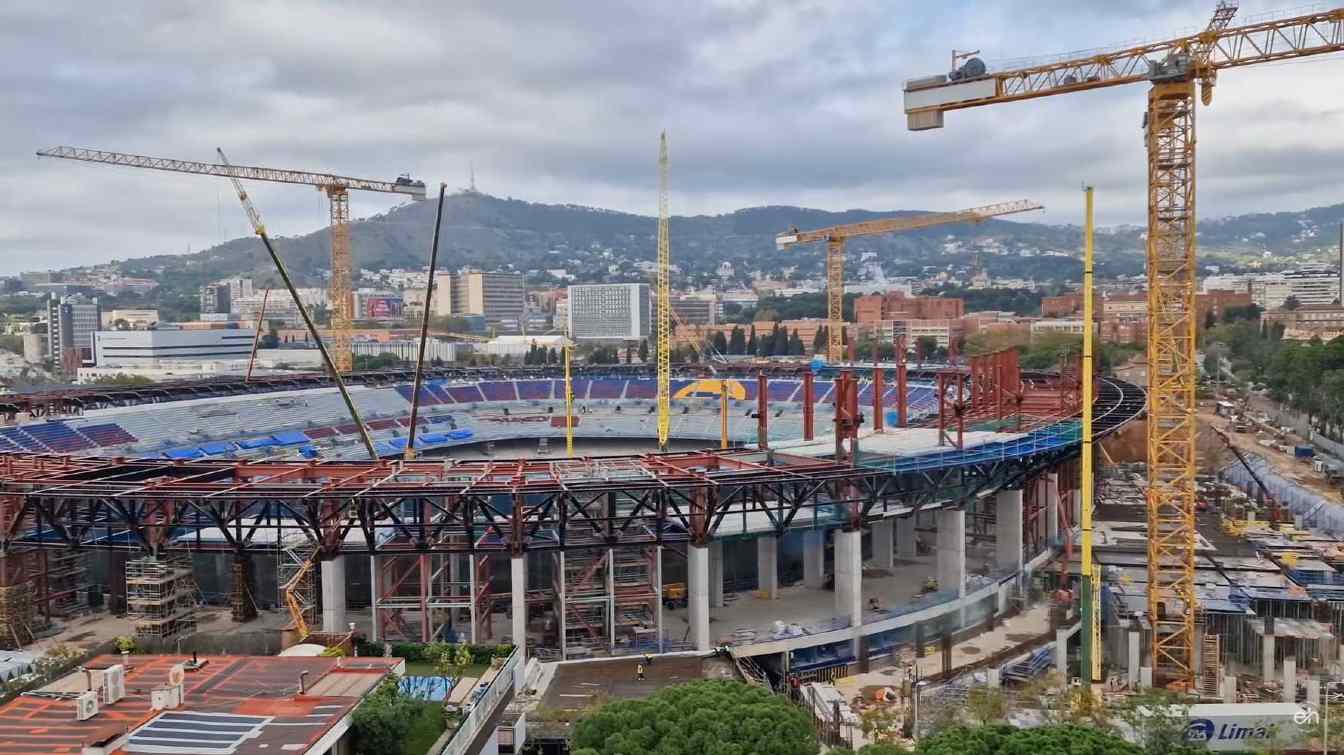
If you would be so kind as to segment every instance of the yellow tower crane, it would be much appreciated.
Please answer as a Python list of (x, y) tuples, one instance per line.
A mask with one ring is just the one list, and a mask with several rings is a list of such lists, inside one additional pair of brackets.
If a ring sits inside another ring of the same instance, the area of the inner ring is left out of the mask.
[(941, 129), (947, 111), (1144, 82), (1150, 85), (1144, 125), (1148, 167), (1147, 275), (1148, 279), (1148, 614), (1153, 627), (1152, 649), (1155, 675), (1162, 680), (1194, 684), (1196, 600), (1195, 583), (1196, 362), (1195, 157), (1195, 82), (1199, 82), (1203, 104), (1210, 104), (1217, 73), (1226, 69), (1344, 51), (1344, 7), (1230, 27), (1239, 6), (1227, 1), (1219, 2), (1207, 27), (1198, 33), (1133, 47), (992, 70), (978, 57), (968, 58), (949, 73), (905, 82), (904, 104), (909, 130)]
[(845, 257), (844, 246), (848, 238), (895, 233), (961, 222), (980, 222), (993, 217), (1041, 209), (1042, 205), (1026, 200), (1003, 203), (951, 212), (921, 214), (904, 217), (885, 218), (806, 231), (795, 228), (776, 237), (776, 247), (782, 250), (796, 245), (826, 240), (827, 309), (828, 331), (827, 360), (834, 363), (843, 360), (843, 296)]
[(348, 225), (349, 219), (348, 192), (354, 190), (399, 194), (418, 200), (426, 199), (425, 183), (403, 176), (393, 181), (355, 178), (324, 173), (246, 166), (238, 166), (179, 160), (64, 146), (37, 151), (38, 156), (68, 159), (101, 164), (184, 173), (315, 186), (327, 195), (330, 204), (331, 274), (328, 290), (330, 309), (330, 330), (333, 342), (331, 351), (338, 372), (349, 372), (353, 366), (351, 343), (351, 324), (354, 318), (351, 276), (352, 266)]
[(659, 188), (658, 199), (656, 317), (657, 423), (658, 448), (661, 452), (667, 450), (670, 428), (670, 362), (671, 340), (670, 258), (668, 170), (668, 150), (666, 132), (660, 135), (659, 160)]

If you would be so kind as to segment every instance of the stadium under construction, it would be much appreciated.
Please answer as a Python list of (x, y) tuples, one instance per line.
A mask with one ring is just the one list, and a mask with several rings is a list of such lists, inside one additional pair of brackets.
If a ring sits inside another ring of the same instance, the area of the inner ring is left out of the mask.
[[(818, 672), (874, 658), (912, 640), (931, 643), (1016, 609), (1034, 574), (1056, 557), (1076, 516), (1080, 389), (1076, 367), (1053, 373), (1022, 372), (1012, 351), (969, 359), (967, 366), (791, 367), (677, 375), (672, 381), (672, 438), (699, 450), (632, 453), (655, 437), (655, 382), (646, 370), (630, 367), (587, 368), (572, 377), (575, 437), (627, 449), (620, 455), (546, 458), (551, 443), (564, 437), (563, 379), (552, 370), (429, 370), (421, 390), (416, 461), (402, 460), (410, 418), (411, 374), (392, 372), (353, 374), (346, 379), (382, 459), (369, 461), (326, 378), (190, 383), (13, 397), (3, 411), (37, 418), (1, 430), (4, 499), (2, 615), (11, 644), (85, 605), (81, 560), (100, 550), (113, 553), (101, 590), (124, 599), (139, 632), (150, 639), (191, 632), (192, 591), (230, 603), (236, 621), (249, 621), (260, 607), (286, 606), (298, 634), (347, 631), (352, 618), (375, 639), (510, 641), (543, 660), (732, 646), (777, 671)], [(1144, 392), (1121, 380), (1098, 380), (1096, 434), (1110, 434), (1142, 413)], [(532, 443), (526, 458), (503, 458), (499, 447)]]

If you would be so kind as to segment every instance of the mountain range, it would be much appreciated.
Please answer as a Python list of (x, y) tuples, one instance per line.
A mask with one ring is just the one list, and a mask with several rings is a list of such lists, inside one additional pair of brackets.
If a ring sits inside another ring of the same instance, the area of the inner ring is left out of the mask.
[[(445, 199), (440, 268), (510, 269), (524, 272), (563, 269), (582, 281), (644, 278), (656, 251), (656, 218), (574, 205), (543, 204), (462, 191)], [(978, 224), (959, 224), (849, 241), (850, 276), (865, 258), (879, 262), (887, 276), (912, 275), (957, 264), (984, 265), (995, 277), (1076, 278), (1073, 265), (1043, 253), (1057, 252), (1075, 256), (1081, 244), (1080, 227), (994, 219)], [(822, 249), (775, 250), (774, 236), (793, 227), (808, 229), (884, 217), (919, 214), (914, 211), (875, 212), (863, 210), (836, 212), (785, 206), (747, 208), (723, 215), (675, 216), (670, 220), (672, 255), (681, 282), (702, 283), (716, 277), (722, 262), (730, 262), (739, 277), (758, 270), (774, 274), (795, 266), (794, 277), (809, 277), (822, 272)], [(1245, 215), (1206, 220), (1198, 225), (1202, 260), (1207, 263), (1264, 257), (1290, 257), (1333, 249), (1337, 225), (1344, 221), (1344, 204), (1293, 212)], [(426, 266), (433, 228), (435, 201), (412, 202), (350, 224), (352, 249), (357, 267), (418, 269)], [(251, 274), (263, 280), (275, 277), (260, 241), (248, 236), (192, 254), (160, 255), (117, 263), (126, 275), (149, 275), (190, 285), (238, 274)], [(1128, 226), (1100, 230), (1097, 237), (1099, 275), (1137, 274), (1142, 271), (1144, 228)], [(329, 266), (329, 234), (326, 230), (274, 240), (291, 271), (304, 283), (319, 284)]]

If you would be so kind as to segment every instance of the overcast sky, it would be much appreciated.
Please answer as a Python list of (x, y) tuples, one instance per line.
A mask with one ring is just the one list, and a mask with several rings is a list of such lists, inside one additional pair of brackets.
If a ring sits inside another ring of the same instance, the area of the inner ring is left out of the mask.
[[(650, 214), (655, 211), (657, 131), (670, 132), (674, 213), (720, 213), (746, 206), (786, 204), (838, 209), (949, 209), (1025, 197), (1044, 202), (1048, 222), (1078, 222), (1083, 181), (1096, 184), (1101, 224), (1143, 223), (1145, 167), (1140, 128), (1146, 90), (1140, 85), (948, 114), (945, 130), (907, 133), (900, 89), (903, 79), (947, 71), (950, 49), (980, 49), (990, 61), (1172, 36), (1205, 23), (1214, 0), (1015, 0), (939, 2), (740, 0), (709, 2), (452, 0), (448, 2), (249, 2), (173, 0), (98, 4), (58, 0), (4, 0), (0, 13), (0, 272), (59, 267), (206, 247), (245, 233), (245, 221), (225, 181), (36, 158), (38, 148), (64, 144), (212, 162), (217, 145), (236, 163), (320, 170), (382, 179), (407, 171), (429, 183), (463, 187), (472, 162), (480, 190), (534, 201), (577, 203)], [(1199, 214), (1203, 217), (1344, 203), (1343, 55), (1224, 72), (1213, 107), (1199, 110)], [(325, 201), (305, 187), (257, 184), (250, 189), (274, 235), (304, 234), (325, 225)], [(355, 194), (351, 212), (364, 217), (396, 204), (383, 194)], [(1283, 1), (1242, 0), (1242, 18), (1283, 6)]]

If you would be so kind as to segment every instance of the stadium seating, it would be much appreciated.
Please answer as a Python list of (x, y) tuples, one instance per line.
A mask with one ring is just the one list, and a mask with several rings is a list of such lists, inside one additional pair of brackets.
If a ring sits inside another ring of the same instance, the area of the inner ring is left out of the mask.
[(37, 452), (45, 452), (49, 450), (30, 435), (19, 428), (4, 428), (0, 430), (0, 436), (5, 438), (19, 448), (23, 450)]
[(590, 382), (587, 397), (590, 399), (618, 399), (622, 398), (625, 388), (625, 381), (621, 380), (603, 379), (597, 379)]
[(657, 385), (655, 380), (651, 379), (637, 378), (628, 381), (625, 394), (625, 398), (630, 399), (656, 399), (657, 395)]
[[(779, 402), (792, 400), (795, 392), (799, 391), (802, 383), (798, 381), (780, 380), (770, 380), (768, 384), (768, 398), (770, 402)], [(801, 396), (796, 400), (801, 400)]]
[(331, 427), (319, 427), (305, 430), (305, 434), (310, 438), (315, 440), (337, 436), (337, 431)]
[(514, 401), (518, 399), (516, 390), (512, 381), (485, 381), (477, 384), (486, 401)]
[(455, 401), (459, 403), (466, 403), (481, 402), (485, 400), (484, 396), (476, 384), (472, 384), (465, 386), (451, 386), (446, 389), (449, 396)]
[(81, 435), (102, 447), (109, 447), (135, 443), (138, 439), (126, 431), (117, 424), (113, 423), (105, 423), (103, 424), (85, 425), (78, 428)]
[(530, 381), (517, 381), (517, 388), (518, 398), (524, 400), (545, 400), (551, 398), (552, 383), (550, 381), (528, 380)]

